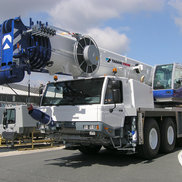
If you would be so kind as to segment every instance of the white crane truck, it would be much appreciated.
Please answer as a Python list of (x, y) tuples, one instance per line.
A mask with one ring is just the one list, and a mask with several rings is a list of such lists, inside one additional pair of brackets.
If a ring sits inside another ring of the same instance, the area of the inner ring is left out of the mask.
[[(17, 20), (5, 21), (2, 27), (2, 36), (3, 50), (1, 54), (3, 61), (8, 61), (4, 55), (9, 56), (11, 52), (12, 62), (2, 62), (1, 67), (10, 74), (9, 81), (12, 82), (11, 76), (15, 77), (9, 69), (9, 67), (16, 73), (17, 66), (23, 63), (25, 70), (33, 71), (44, 68), (51, 74), (62, 73), (71, 74), (74, 79), (65, 81), (57, 81), (47, 84), (41, 102), (40, 106), (37, 110), (29, 106), (29, 113), (32, 117), (49, 126), (55, 134), (59, 136), (66, 146), (78, 149), (83, 153), (94, 153), (98, 152), (102, 146), (128, 152), (139, 152), (146, 158), (152, 158), (156, 156), (160, 150), (166, 153), (173, 151), (176, 143), (176, 139), (182, 137), (182, 109), (179, 107), (180, 103), (180, 92), (181, 78), (180, 74), (176, 74), (175, 64), (161, 66), (160, 69), (153, 69), (153, 67), (140, 62), (97, 47), (97, 45), (93, 39), (88, 36), (72, 33), (59, 29), (55, 30), (39, 22), (35, 26), (30, 20), (30, 27), (24, 27), (19, 19)], [(23, 73), (21, 78), (12, 81), (19, 81), (23, 78)], [(179, 79), (174, 81), (174, 74)], [(6, 77), (6, 74), (1, 74), (2, 78)], [(152, 86), (154, 86), (155, 93), (153, 96), (153, 91)], [(14, 45), (10, 51), (11, 46), (10, 43)], [(7, 39), (11, 40), (6, 44)], [(173, 86), (178, 83), (178, 87)], [(161, 102), (160, 98), (165, 98)], [(155, 81), (161, 76), (159, 80)]]
[[(166, 153), (173, 151), (176, 143), (176, 139), (182, 137), (182, 109), (179, 107), (170, 107), (178, 104), (172, 100), (162, 104), (156, 101), (157, 107), (155, 106), (153, 94), (152, 83), (155, 79), (152, 75), (157, 75), (153, 67), (129, 58), (98, 48), (93, 39), (87, 36), (77, 35), (76, 39), (65, 37), (60, 35), (51, 40), (52, 45), (56, 45), (55, 40), (57, 43), (56, 49), (51, 58), (53, 65), (47, 69), (52, 73), (56, 73), (60, 71), (66, 73), (72, 73), (74, 80), (52, 82), (47, 84), (41, 102), (40, 109), (42, 113), (33, 113), (33, 109), (29, 111), (33, 117), (40, 116), (44, 124), (51, 125), (55, 132), (59, 136), (66, 146), (74, 149), (78, 149), (83, 153), (94, 153), (99, 151), (103, 145), (106, 148), (111, 148), (132, 153), (139, 152), (146, 158), (152, 158), (156, 156), (160, 150)], [(44, 113), (51, 117), (46, 122), (44, 119)], [(174, 96), (170, 94), (170, 99)]]

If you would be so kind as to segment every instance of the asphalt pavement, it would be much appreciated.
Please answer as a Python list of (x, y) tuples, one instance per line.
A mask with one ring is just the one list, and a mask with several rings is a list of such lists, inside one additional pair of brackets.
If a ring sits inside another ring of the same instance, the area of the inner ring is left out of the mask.
[[(89, 156), (83, 155), (78, 151), (73, 151), (62, 149), (64, 147), (60, 147), (60, 148), (40, 150), (26, 151), (22, 151), (18, 152), (16, 151), (0, 152), (0, 182), (182, 182), (182, 166), (179, 161), (178, 158), (182, 148), (178, 148), (172, 153), (165, 155), (160, 154), (158, 157), (152, 160), (143, 160), (134, 155), (123, 155), (117, 152), (113, 152), (102, 149), (100, 153), (96, 155)], [(2, 153), (9, 153), (5, 154)]]

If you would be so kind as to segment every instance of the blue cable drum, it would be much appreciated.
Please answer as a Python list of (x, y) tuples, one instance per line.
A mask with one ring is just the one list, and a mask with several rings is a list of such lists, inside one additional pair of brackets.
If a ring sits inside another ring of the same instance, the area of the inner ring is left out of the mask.
[(49, 38), (45, 37), (37, 36), (31, 36), (30, 39), (30, 47), (32, 47), (33, 48), (29, 49), (29, 53), (30, 57), (29, 57), (31, 69), (33, 70), (38, 69), (44, 68), (47, 64), (50, 59), (51, 55), (51, 47)]
[(30, 27), (24, 25), (19, 16), (18, 18), (6, 20), (3, 24), (0, 25), (0, 38), (1, 42), (0, 49), (0, 84), (6, 83), (10, 83), (19, 82), (23, 80), (24, 76), (24, 71), (27, 71), (29, 73), (32, 71), (41, 71), (50, 63), (51, 53), (51, 45), (49, 37), (55, 35), (56, 31), (47, 26), (48, 24), (45, 25), (39, 22), (35, 26), (31, 20)]
[(8, 19), (10, 20), (6, 20), (3, 24), (3, 34), (4, 34), (8, 33), (12, 31), (12, 27), (13, 19)]

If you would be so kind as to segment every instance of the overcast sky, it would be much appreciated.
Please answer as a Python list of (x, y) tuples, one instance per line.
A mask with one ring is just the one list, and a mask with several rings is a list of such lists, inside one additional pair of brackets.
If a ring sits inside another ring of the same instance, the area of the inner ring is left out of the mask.
[(0, 0), (0, 21), (3, 22), (4, 20), (18, 16), (21, 16), (25, 24), (28, 24), (30, 16), (35, 20), (40, 20), (44, 22), (48, 21), (52, 25), (67, 29), (73, 32), (78, 32), (91, 35), (95, 40), (99, 46), (116, 52), (141, 61), (151, 65), (175, 62), (182, 62), (182, 0), (113, 0), (111, 1), (101, 0), (24, 0)]

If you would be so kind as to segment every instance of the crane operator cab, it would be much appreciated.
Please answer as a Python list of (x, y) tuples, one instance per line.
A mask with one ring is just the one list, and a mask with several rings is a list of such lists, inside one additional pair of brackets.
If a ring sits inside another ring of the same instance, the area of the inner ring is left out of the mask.
[(160, 103), (167, 103), (170, 105), (178, 105), (182, 103), (182, 65), (175, 63), (171, 64), (159, 65), (158, 64), (155, 68), (154, 76), (153, 81), (153, 89), (154, 101), (159, 104)]

